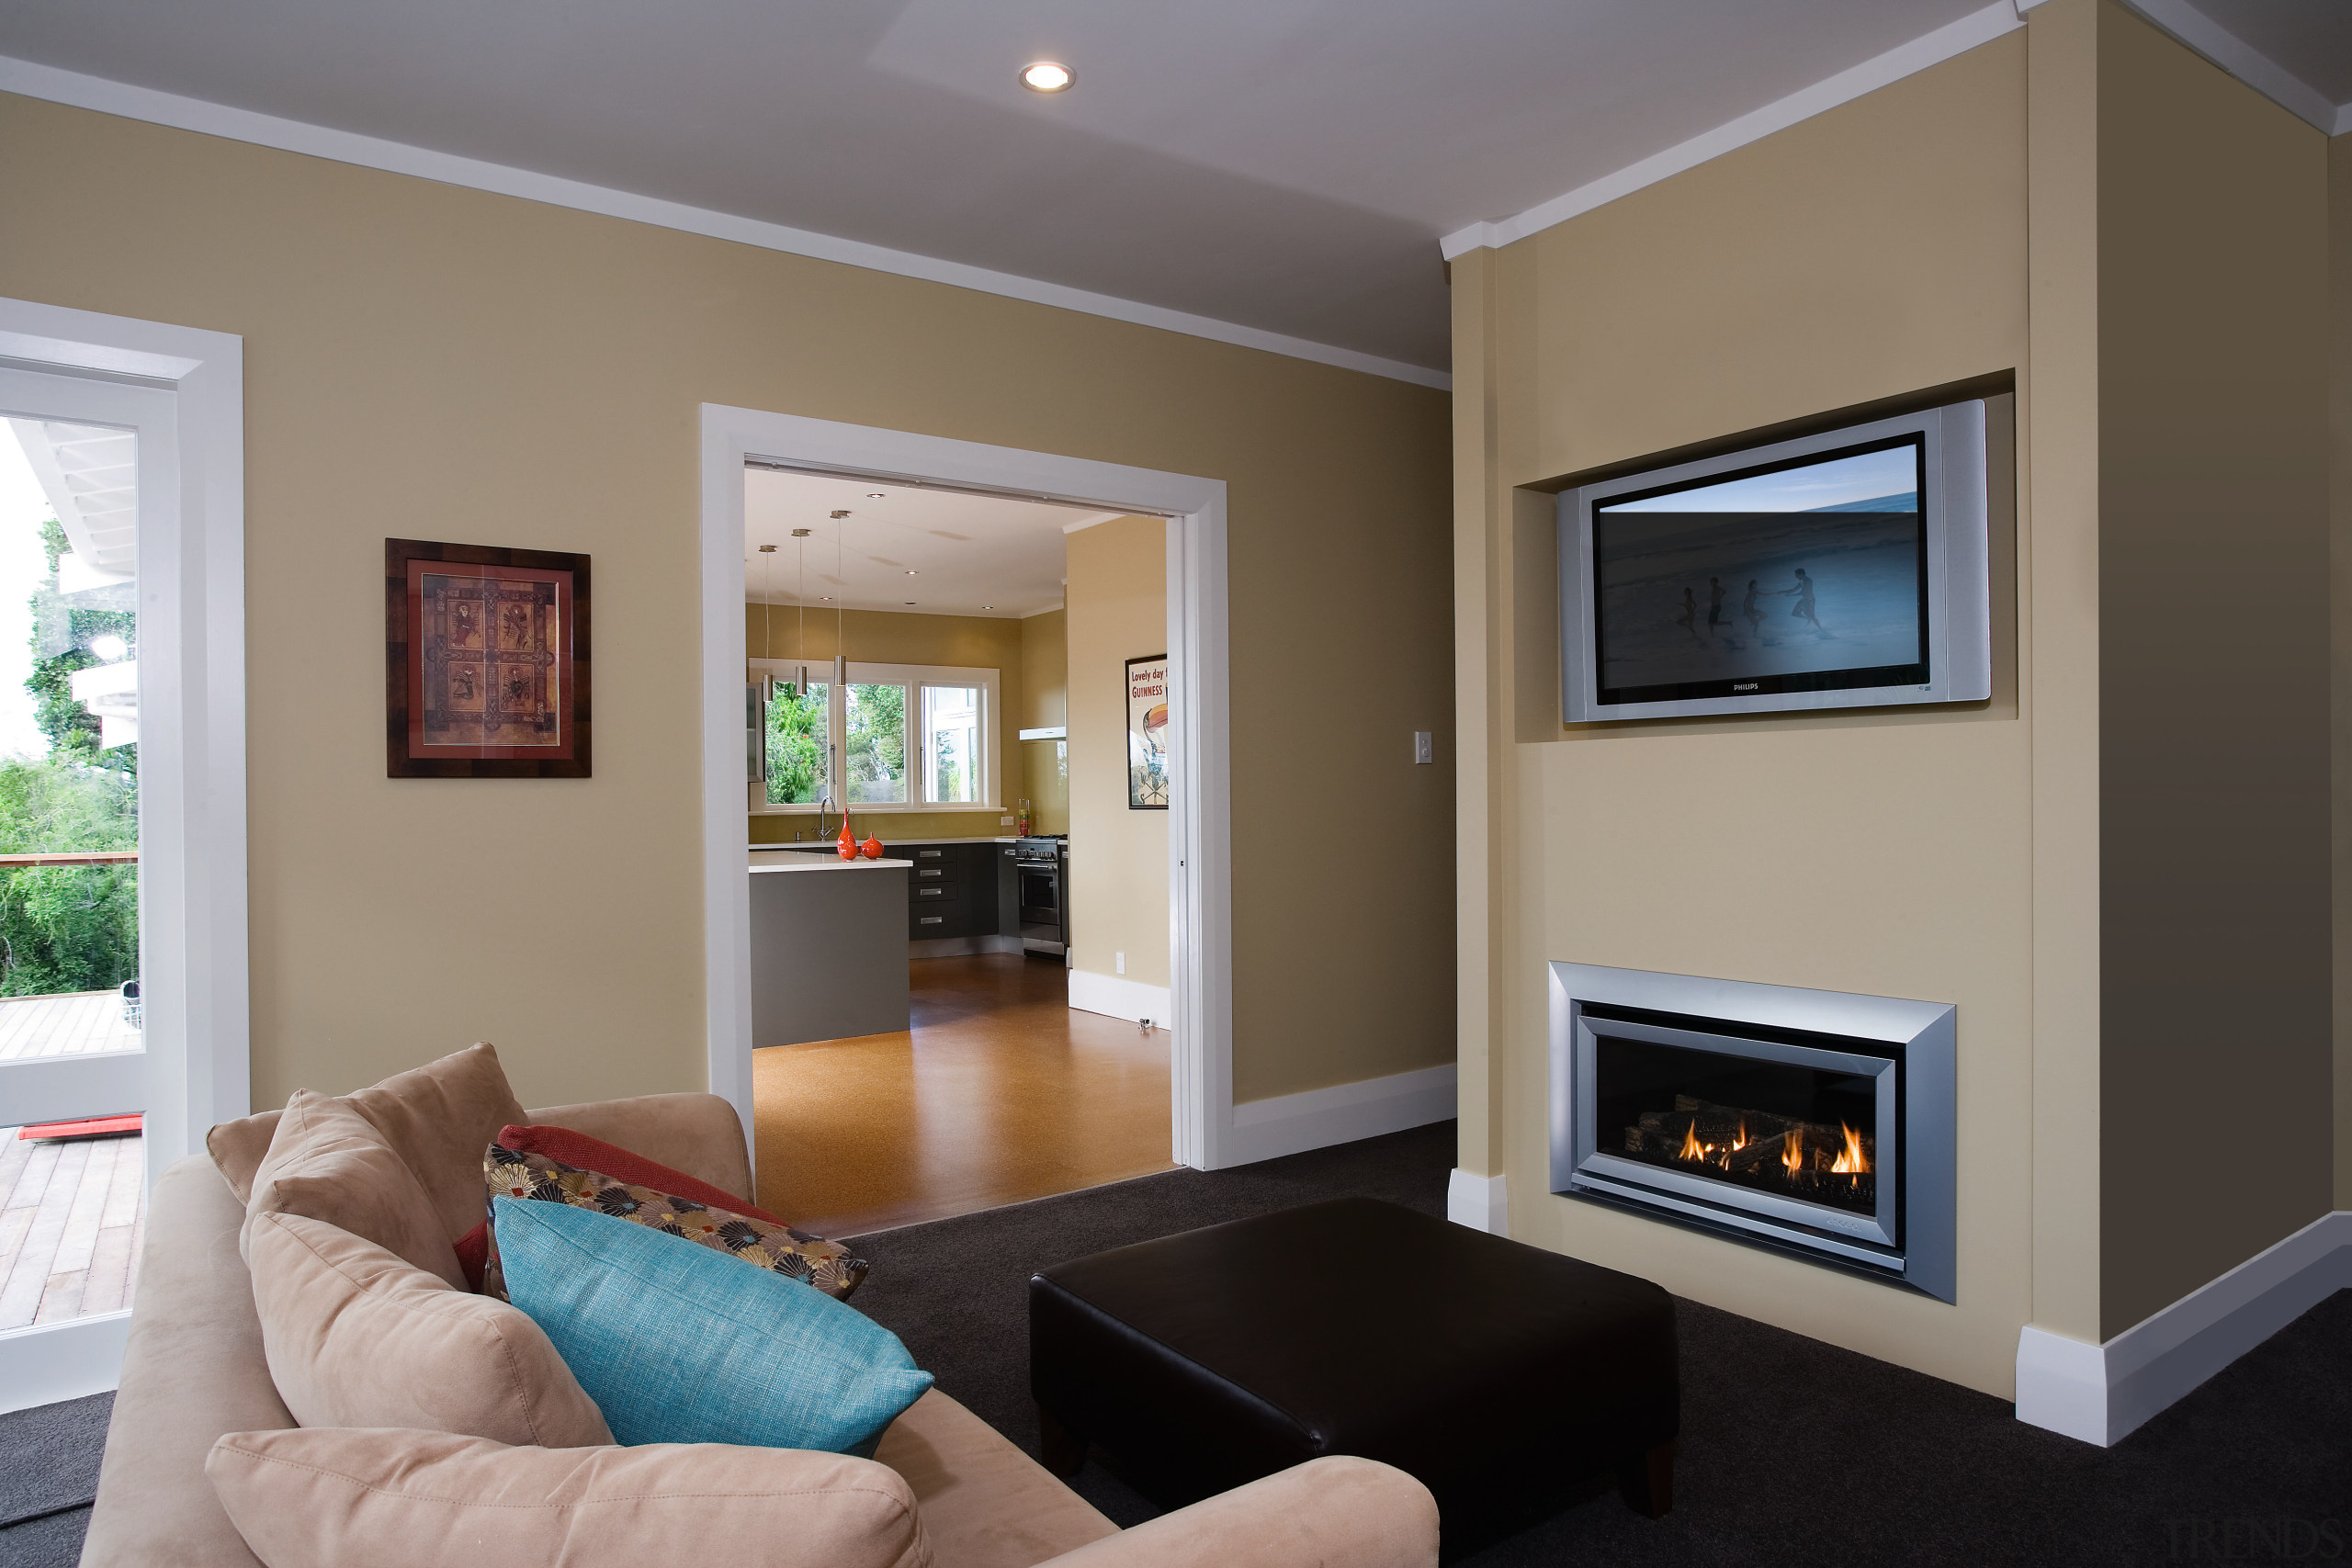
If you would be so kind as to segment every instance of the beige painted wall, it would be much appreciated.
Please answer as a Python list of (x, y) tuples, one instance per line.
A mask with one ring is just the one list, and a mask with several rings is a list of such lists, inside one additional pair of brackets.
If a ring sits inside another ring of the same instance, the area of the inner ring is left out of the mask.
[[(1234, 669), (1303, 691), (1340, 661), (1393, 671), (1406, 704), (1441, 708), (1446, 683), (1446, 399), (1430, 389), (1161, 331), (0, 95), (0, 295), (242, 334), (245, 340), (253, 1076), (256, 1100), (275, 1104), (300, 1084), (341, 1092), (481, 1037), (496, 1041), (526, 1104), (700, 1087), (705, 1082), (698, 756), (698, 405), (709, 400), (1218, 478), (1227, 481)], [(585, 550), (595, 559), (597, 775), (590, 781), (387, 781), (373, 700), (322, 700), (381, 689), (380, 541), (393, 536)], [(1453, 977), (1441, 944), (1397, 910), (1444, 908), (1451, 865), (1371, 859), (1342, 831), (1268, 857), (1242, 848), (1234, 866), (1236, 1081), (1259, 1095), (1391, 1073), (1450, 1056)], [(1338, 774), (1356, 781), (1341, 826), (1446, 818), (1389, 760), (1395, 747), (1326, 706), (1239, 705), (1233, 715), (1233, 808), (1244, 827), (1272, 826)], [(498, 892), (507, 911), (492, 932), (449, 916)]]
[[(2005, 637), (1993, 703), (1925, 711), (1565, 728), (1557, 720), (1551, 495), (1529, 489), (1612, 462), (2021, 367), (2027, 340), (2026, 40), (2014, 35), (1526, 240), (1455, 264), (1458, 474), (1456, 585), (1464, 732), (1484, 732), (1479, 756), (1465, 743), (1461, 793), (1462, 853), (1487, 859), (1463, 892), (1464, 1157), (1509, 1173), (1514, 1235), (1658, 1280), (1670, 1290), (1990, 1391), (2008, 1390), (2018, 1326), (2031, 1314), (2032, 879), (2027, 637)], [(1959, 1301), (1955, 1306), (1547, 1193), (1544, 963), (1556, 959), (1956, 1002), (1961, 1014)], [(2018, 519), (2018, 553), (2032, 568), (2030, 520)]]
[[(2101, 1337), (2119, 1333), (2328, 1211), (2334, 1190), (2330, 1025), (2327, 435), (2326, 141), (2323, 134), (2119, 7), (2101, 7), (2098, 98), (2102, 1019)], [(2177, 1159), (2163, 1149), (2257, 1127), (2245, 1157)]]
[[(1023, 702), (1023, 622), (1011, 618), (855, 611), (808, 611), (804, 641), (800, 607), (753, 604), (746, 605), (746, 657), (805, 658), (829, 665), (842, 645), (853, 660), (991, 669), (999, 672), (998, 734), (1001, 809), (983, 812), (857, 810), (852, 826), (862, 838), (872, 832), (888, 839), (989, 837), (1012, 831), (1001, 819), (1013, 811), (1019, 791), (1018, 716)], [(816, 818), (809, 813), (751, 812), (749, 842), (784, 842), (815, 832)], [(829, 825), (839, 828), (839, 813), (829, 813)]]
[(1114, 976), (1114, 953), (1125, 953), (1125, 980), (1162, 987), (1170, 986), (1168, 853), (1169, 812), (1131, 810), (1127, 806), (1125, 661), (1166, 652), (1166, 525), (1159, 518), (1129, 517), (1094, 525), (1069, 536), (1067, 568), (1069, 757), (1072, 967), (1102, 976)]
[[(1020, 624), (1023, 685), (1022, 728), (1066, 728), (1068, 708), (1068, 611), (1058, 610), (1024, 617)], [(1020, 743), (1023, 786), (1020, 793), (1031, 801), (1033, 831), (1042, 833), (1069, 832), (1067, 742), (1035, 741)]]
[(2332, 597), (2332, 868), (2335, 1081), (2335, 1208), (2352, 1209), (2352, 136), (2336, 136), (2328, 146), (2330, 297), (2331, 593)]
[[(1462, 722), (1482, 740), (1461, 763), (1463, 1161), (1510, 1175), (1513, 1233), (1814, 1336), (2007, 1395), (2022, 1324), (2096, 1341), (2146, 1315), (2312, 1217), (2327, 1201), (2325, 815), (2322, 159), (2317, 134), (2103, 0), (2053, 0), (2010, 36), (1510, 247), (1456, 263), (1456, 637)], [(1697, 442), (2015, 371), (2016, 509), (1995, 523), (1995, 579), (2017, 589), (1996, 610), (1994, 700), (1930, 711), (1562, 727), (1557, 715), (1552, 491), (1573, 475)], [(1959, 1290), (1949, 1306), (1546, 1194), (1543, 963), (1553, 958), (1951, 1001), (1960, 1013)], [(2266, 1104), (2301, 1148), (2211, 1182), (2191, 1164), (2155, 1172), (2143, 1155), (2150, 1128), (2251, 1121)], [(2257, 1010), (2257, 1029), (2227, 1029), (2196, 984), (2210, 971)], [(2217, 1058), (2256, 1070), (2216, 1098), (2202, 1070)], [(2184, 614), (2216, 622), (2231, 650), (2179, 637)]]

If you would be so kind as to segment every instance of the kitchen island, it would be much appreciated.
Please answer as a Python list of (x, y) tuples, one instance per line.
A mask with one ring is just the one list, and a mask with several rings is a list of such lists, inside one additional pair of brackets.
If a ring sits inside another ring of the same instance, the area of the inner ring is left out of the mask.
[(905, 1031), (910, 1022), (907, 928), (910, 861), (899, 859), (842, 861), (837, 854), (807, 852), (807, 846), (755, 847), (749, 852), (752, 1035), (754, 1048)]

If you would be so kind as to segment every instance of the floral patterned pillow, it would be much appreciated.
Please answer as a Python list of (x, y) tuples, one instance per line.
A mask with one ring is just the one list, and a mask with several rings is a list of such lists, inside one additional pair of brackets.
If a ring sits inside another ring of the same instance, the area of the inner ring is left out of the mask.
[[(870, 1265), (840, 1244), (809, 1234), (560, 1163), (543, 1155), (524, 1153), (492, 1143), (486, 1151), (483, 1167), (488, 1197), (505, 1197), (566, 1203), (638, 1224), (725, 1252), (754, 1267), (802, 1280), (835, 1298), (847, 1298), (865, 1276)], [(499, 1268), (493, 1225), (482, 1291), (503, 1301), (506, 1295)]]

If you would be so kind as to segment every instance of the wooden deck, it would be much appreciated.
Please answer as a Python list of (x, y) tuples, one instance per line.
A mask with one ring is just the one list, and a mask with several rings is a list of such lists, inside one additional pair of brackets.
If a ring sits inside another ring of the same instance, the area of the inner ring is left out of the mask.
[(116, 991), (101, 991), (0, 999), (0, 1061), (141, 1049), (143, 1043), (139, 1030), (124, 1021), (121, 998)]
[(58, 1142), (26, 1142), (10, 1127), (0, 1132), (0, 1193), (6, 1194), (0, 1211), (0, 1331), (126, 1308), (130, 1303), (143, 1227), (143, 1139), (137, 1135)]
[[(143, 1224), (143, 1139), (136, 1135), (57, 1142), (26, 1142), (14, 1126), (0, 1128), (0, 1331), (126, 1308), (130, 1304)], [(138, 1049), (143, 1044), (140, 1031), (125, 1022), (118, 993), (101, 992), (0, 999), (0, 1062)]]

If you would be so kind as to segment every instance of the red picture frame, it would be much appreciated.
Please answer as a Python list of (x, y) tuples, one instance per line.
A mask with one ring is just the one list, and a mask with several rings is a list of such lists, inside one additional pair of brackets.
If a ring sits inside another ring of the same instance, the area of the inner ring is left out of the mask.
[(589, 635), (589, 558), (586, 555), (413, 540), (386, 540), (388, 777), (592, 777)]

